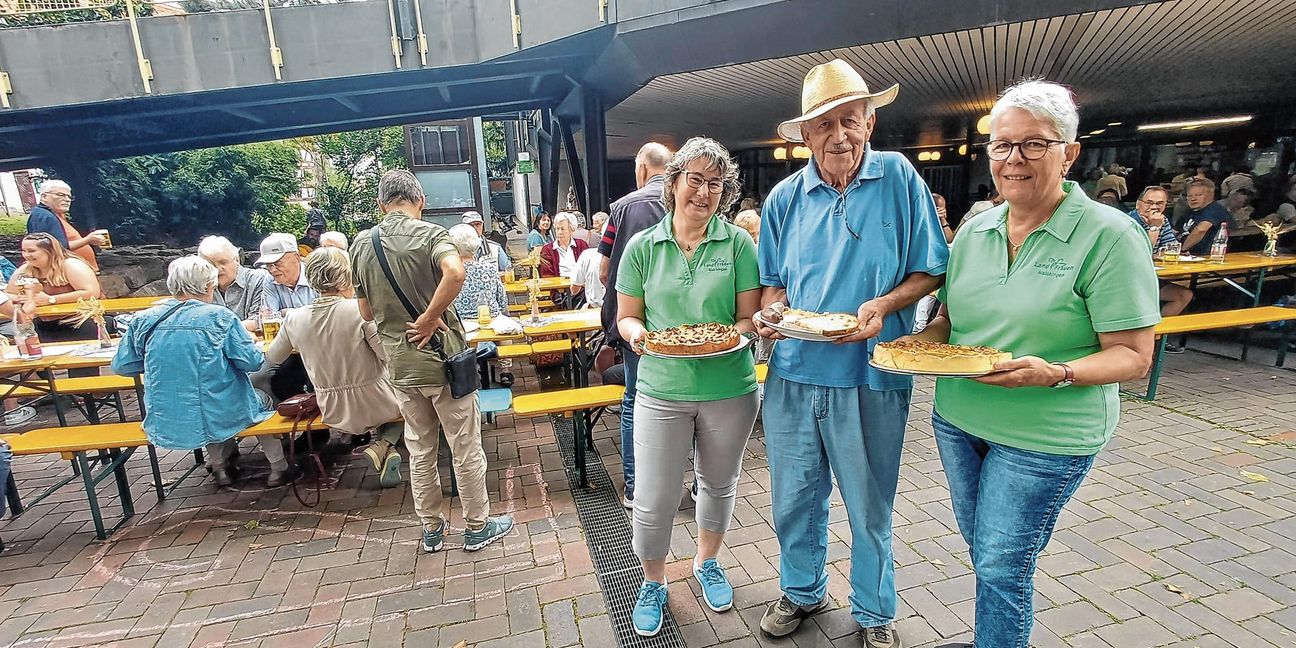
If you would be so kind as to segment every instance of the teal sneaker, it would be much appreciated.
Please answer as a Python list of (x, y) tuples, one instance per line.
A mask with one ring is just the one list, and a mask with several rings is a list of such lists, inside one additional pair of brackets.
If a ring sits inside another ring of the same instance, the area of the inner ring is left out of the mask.
[(422, 538), (422, 548), (427, 553), (435, 553), (443, 547), (444, 533), (447, 524), (443, 521), (437, 529), (433, 530), (424, 527)]
[(391, 488), (400, 485), (402, 478), (401, 471), (402, 457), (393, 447), (383, 461), (383, 468), (380, 473), (379, 481), (381, 488)]
[(667, 586), (661, 583), (645, 580), (641, 586), (637, 601), (632, 613), (632, 620), (636, 634), (643, 636), (656, 636), (660, 631), (664, 621), (664, 612), (668, 597)]
[(495, 541), (505, 536), (513, 527), (513, 520), (509, 515), (488, 518), (486, 524), (480, 530), (466, 530), (464, 536), (464, 550), (470, 552), (480, 550)]
[(701, 586), (704, 601), (713, 612), (723, 612), (732, 608), (733, 600), (733, 588), (727, 578), (725, 571), (715, 559), (707, 559), (700, 567), (694, 564), (694, 574)]

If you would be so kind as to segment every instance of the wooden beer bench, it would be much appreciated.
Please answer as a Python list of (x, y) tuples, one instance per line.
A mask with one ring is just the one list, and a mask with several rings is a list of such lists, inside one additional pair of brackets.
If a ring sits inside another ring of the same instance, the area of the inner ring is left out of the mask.
[[(155, 490), (161, 501), (203, 464), (197, 462), (169, 487), (163, 486), (156, 448), (149, 443), (139, 421), (109, 424), (46, 428), (37, 429), (25, 433), (0, 436), (11, 448), (14, 456), (40, 455), (58, 453), (73, 463), (74, 474), (58, 481), (25, 505), (19, 496), (12, 473), (6, 486), (6, 496), (15, 517), (27, 507), (38, 503), (75, 479), (81, 477), (98, 538), (104, 540), (134, 515), (135, 511), (124, 463), (141, 447), (147, 447)], [(122, 518), (109, 529), (105, 526), (96, 490), (99, 483), (114, 476), (123, 511)], [(237, 437), (289, 434), (293, 429), (293, 420), (274, 413), (270, 418), (239, 433)], [(88, 453), (106, 451), (110, 460), (95, 473)], [(299, 424), (298, 431), (328, 429), (317, 418), (310, 426)]]
[[(1155, 399), (1167, 343), (1170, 335), (1221, 329), (1244, 327), (1267, 323), (1296, 321), (1296, 309), (1274, 306), (1257, 307), (1166, 317), (1154, 328), (1158, 338), (1153, 362), (1149, 375), (1147, 390), (1144, 395), (1133, 394), (1150, 402)], [(1288, 343), (1291, 339), (1292, 324), (1288, 324), (1283, 330), (1278, 349), (1275, 366), (1281, 368), (1284, 364)], [(1240, 360), (1245, 361), (1248, 353), (1248, 344), (1245, 338)]]

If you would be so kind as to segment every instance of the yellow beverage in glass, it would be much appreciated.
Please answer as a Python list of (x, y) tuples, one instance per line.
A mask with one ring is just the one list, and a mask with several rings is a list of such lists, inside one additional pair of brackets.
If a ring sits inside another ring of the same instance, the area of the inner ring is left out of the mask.
[(516, 275), (513, 267), (511, 266), (504, 271), (504, 283), (512, 283), (516, 281)]
[(109, 232), (105, 230), (102, 234), (103, 242), (102, 248), (106, 249), (108, 248), (112, 248), (113, 246)]
[(482, 304), (478, 308), (478, 316), (477, 314), (478, 323), (482, 326), (488, 326), (491, 324), (492, 318), (489, 306)]
[(273, 341), (281, 329), (281, 320), (277, 319), (267, 319), (262, 322), (262, 336), (265, 342), (269, 343)]

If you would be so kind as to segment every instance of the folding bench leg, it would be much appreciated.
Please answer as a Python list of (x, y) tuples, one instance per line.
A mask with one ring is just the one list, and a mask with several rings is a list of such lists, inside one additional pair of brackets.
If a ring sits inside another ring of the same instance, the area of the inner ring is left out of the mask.
[(125, 463), (125, 459), (130, 453), (124, 453), (119, 449), (112, 449), (109, 453), (114, 463), (113, 471), (123, 511), (123, 522), (135, 514)]
[(165, 499), (167, 494), (162, 482), (159, 461), (155, 446), (149, 443), (148, 448), (149, 459), (155, 487), (159, 500), (160, 501)]
[(588, 488), (588, 483), (586, 467), (586, 450), (585, 437), (587, 433), (585, 422), (585, 412), (584, 410), (573, 413), (573, 439), (575, 454), (575, 460), (579, 483), (582, 488)]
[(24, 508), (12, 471), (10, 471), (5, 486), (5, 497), (8, 503), (9, 510), (13, 516), (19, 515), (23, 512)]
[(1163, 335), (1158, 341), (1153, 363), (1149, 376), (1148, 389), (1144, 400), (1149, 401), (1155, 400), (1159, 378), (1161, 373), (1168, 337)]
[(1293, 329), (1296, 329), (1296, 319), (1284, 322), (1278, 348), (1275, 365), (1277, 367), (1283, 367), (1285, 363), (1285, 359), (1288, 347), (1291, 341), (1291, 334)]
[(74, 454), (74, 460), (79, 467), (93, 521), (96, 531), (96, 537), (101, 540), (106, 540), (108, 536), (104, 524), (96, 492), (95, 483), (90, 467), (84, 452), (79, 451)]

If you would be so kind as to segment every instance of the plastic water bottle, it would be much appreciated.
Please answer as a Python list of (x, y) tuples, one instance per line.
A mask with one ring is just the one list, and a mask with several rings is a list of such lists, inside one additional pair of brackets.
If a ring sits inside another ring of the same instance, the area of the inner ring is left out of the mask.
[(1220, 228), (1212, 244), (1210, 251), (1210, 259), (1211, 263), (1221, 264), (1225, 263), (1228, 243), (1228, 227), (1227, 223), (1221, 223)]
[(43, 354), (40, 341), (35, 328), (35, 322), (20, 306), (15, 313), (15, 338), (20, 358), (27, 360), (42, 358)]

